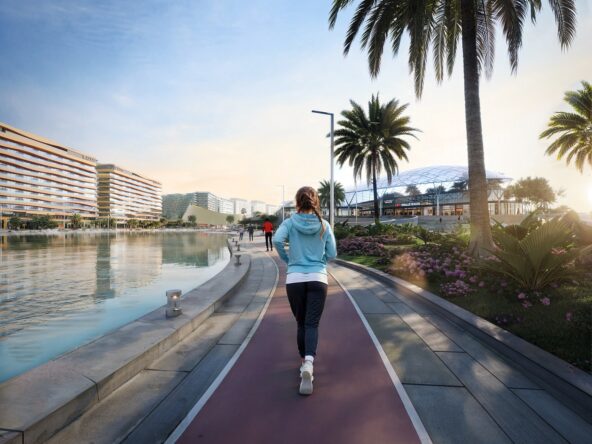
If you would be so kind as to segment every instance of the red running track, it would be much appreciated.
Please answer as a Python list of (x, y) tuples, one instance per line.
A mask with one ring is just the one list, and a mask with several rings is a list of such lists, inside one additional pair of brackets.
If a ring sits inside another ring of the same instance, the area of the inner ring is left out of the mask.
[(278, 287), (254, 336), (224, 380), (184, 432), (177, 443), (299, 443), (419, 443), (419, 438), (376, 348), (347, 295), (331, 277), (328, 295), (319, 331), (320, 340), (315, 363), (314, 393), (307, 397), (298, 395), (300, 358), (296, 346), (296, 325), (288, 304), (285, 287), (285, 268), (275, 255), (281, 273)]

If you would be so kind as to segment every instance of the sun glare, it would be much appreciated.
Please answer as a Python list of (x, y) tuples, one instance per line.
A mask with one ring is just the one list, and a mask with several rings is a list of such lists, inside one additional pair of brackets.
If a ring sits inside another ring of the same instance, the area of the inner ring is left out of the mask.
[(588, 189), (588, 199), (591, 204), (592, 202), (592, 185), (590, 185)]

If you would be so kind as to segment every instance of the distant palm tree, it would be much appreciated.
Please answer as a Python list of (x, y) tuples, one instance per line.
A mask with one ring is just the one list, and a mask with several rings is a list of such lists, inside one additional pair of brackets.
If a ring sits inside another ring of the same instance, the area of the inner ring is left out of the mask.
[[(318, 190), (319, 197), (320, 199), (321, 207), (325, 208), (329, 208), (330, 204), (330, 182), (324, 180), (320, 182), (320, 186)], [(334, 182), (334, 203), (336, 207), (345, 201), (345, 191), (343, 185), (338, 182)]]
[(442, 193), (446, 192), (446, 190), (444, 186), (440, 185), (439, 186), (426, 189), (425, 194), (442, 194)]
[(421, 193), (419, 189), (416, 185), (408, 185), (406, 188), (405, 192), (408, 196), (415, 197), (421, 195)]
[(468, 181), (466, 180), (459, 180), (461, 181), (454, 182), (450, 188), (449, 191), (454, 192), (459, 192), (466, 191), (468, 187)]
[(592, 167), (592, 84), (582, 80), (583, 89), (565, 92), (564, 100), (573, 108), (573, 112), (557, 112), (551, 117), (546, 130), (541, 133), (540, 138), (548, 138), (552, 136), (559, 135), (546, 150), (547, 155), (557, 154), (557, 160), (561, 159), (566, 155), (566, 162), (568, 166), (573, 158), (577, 169), (582, 172), (586, 162)]
[[(431, 47), (434, 60), (436, 80), (441, 83), (446, 73), (450, 76), (453, 71), (459, 40), (462, 45), (462, 55), (464, 79), (465, 122), (467, 139), (471, 224), (471, 236), (470, 251), (476, 255), (493, 247), (488, 206), (487, 184), (485, 172), (479, 85), (482, 71), (489, 77), (493, 68), (495, 45), (495, 31), (498, 24), (506, 39), (512, 72), (516, 72), (518, 64), (518, 52), (522, 44), (522, 32), (529, 15), (533, 22), (542, 6), (541, 0), (360, 0), (351, 20), (344, 43), (345, 55), (362, 28), (361, 47), (367, 49), (370, 73), (373, 78), (379, 74), (382, 56), (385, 45), (391, 48), (394, 56), (398, 54), (405, 31), (409, 34), (409, 67), (414, 76), (416, 96), (420, 97), (423, 90), (427, 59)], [(563, 48), (568, 47), (575, 35), (576, 11), (575, 0), (548, 0), (555, 15), (559, 40)], [(352, 4), (354, 0), (333, 0), (329, 21), (330, 28), (334, 27), (338, 14)]]
[(398, 171), (398, 165), (397, 160), (408, 160), (406, 150), (411, 149), (409, 144), (404, 138), (408, 136), (417, 137), (413, 134), (419, 130), (409, 126), (410, 118), (404, 114), (408, 104), (399, 106), (399, 102), (395, 99), (381, 105), (378, 95), (373, 95), (368, 104), (368, 115), (362, 107), (352, 100), (350, 102), (353, 109), (342, 111), (343, 120), (337, 122), (340, 127), (335, 133), (336, 138), (335, 143), (336, 147), (335, 154), (337, 162), (340, 166), (347, 162), (353, 167), (355, 177), (361, 177), (364, 168), (367, 182), (373, 184), (375, 223), (379, 224), (379, 205), (377, 187), (377, 180), (383, 168), (386, 173), (389, 185), (393, 177)]

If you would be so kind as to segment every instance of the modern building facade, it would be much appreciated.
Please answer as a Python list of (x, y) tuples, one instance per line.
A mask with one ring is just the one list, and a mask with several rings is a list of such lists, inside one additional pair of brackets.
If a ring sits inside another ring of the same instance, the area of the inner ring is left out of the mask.
[(119, 223), (125, 224), (128, 220), (133, 219), (140, 221), (158, 221), (162, 213), (161, 183), (112, 164), (101, 164), (97, 166), (98, 180), (98, 206), (100, 218), (114, 218)]
[(238, 198), (231, 198), (231, 201), (233, 201), (234, 207), (234, 213), (237, 214), (243, 214), (243, 208), (245, 211), (244, 215), (249, 218), (251, 215), (251, 202), (247, 200)]
[(267, 204), (265, 213), (268, 215), (273, 215), (277, 213), (281, 208), (281, 206), (275, 205), (271, 205)]
[(98, 214), (97, 197), (97, 175), (96, 168), (97, 160), (91, 156), (0, 122), (0, 213), (1, 227), (5, 228), (10, 217), (16, 216), (25, 221), (35, 216), (48, 215), (61, 226), (65, 225), (71, 216), (78, 214), (85, 220), (96, 218)]
[(219, 197), (218, 200), (218, 212), (224, 214), (235, 214), (234, 211), (234, 202), (233, 202), (229, 199)]
[(267, 208), (266, 203), (261, 201), (254, 200), (252, 201), (251, 202), (251, 214), (254, 215), (257, 213), (262, 213), (260, 214), (266, 213)]
[(212, 193), (208, 192), (196, 192), (190, 194), (193, 194), (193, 199), (192, 203), (196, 205), (207, 209), (211, 211), (218, 212), (218, 197)]
[(169, 220), (177, 220), (182, 218), (189, 205), (193, 202), (194, 197), (192, 193), (182, 194), (176, 193), (178, 194), (173, 194), (163, 195), (162, 200), (162, 213), (165, 218)]
[[(468, 168), (464, 166), (433, 166), (405, 171), (393, 177), (390, 183), (383, 177), (378, 180), (379, 211), (381, 216), (468, 216), (470, 212), (470, 201), (468, 189)], [(501, 173), (487, 170), (486, 175), (489, 186), (489, 215), (511, 215), (524, 214), (524, 204), (504, 198), (503, 184), (513, 180)], [(374, 216), (373, 188), (364, 182), (346, 191), (346, 200), (337, 210), (337, 215), (345, 215)]]

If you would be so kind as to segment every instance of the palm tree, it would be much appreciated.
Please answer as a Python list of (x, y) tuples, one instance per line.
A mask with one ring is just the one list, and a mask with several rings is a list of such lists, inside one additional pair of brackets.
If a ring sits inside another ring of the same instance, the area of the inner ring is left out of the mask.
[[(321, 207), (325, 208), (329, 208), (330, 204), (330, 182), (325, 180), (320, 182), (320, 186), (318, 190), (319, 197), (320, 199)], [(345, 191), (343, 185), (338, 182), (334, 182), (334, 205), (337, 207), (343, 202), (345, 201)]]
[(72, 228), (77, 229), (81, 227), (82, 225), (82, 217), (77, 213), (76, 213), (71, 216), (70, 220)]
[(379, 224), (379, 205), (377, 187), (377, 179), (383, 168), (386, 173), (389, 185), (393, 177), (398, 171), (397, 159), (408, 160), (405, 150), (410, 149), (410, 144), (403, 138), (407, 136), (416, 137), (413, 133), (419, 130), (409, 126), (410, 118), (403, 114), (409, 104), (400, 105), (396, 99), (381, 105), (378, 95), (373, 95), (368, 104), (368, 115), (355, 101), (349, 100), (353, 109), (342, 111), (343, 120), (337, 122), (340, 127), (335, 133), (336, 138), (335, 143), (336, 147), (335, 154), (337, 162), (341, 167), (347, 161), (353, 168), (355, 177), (360, 177), (365, 168), (367, 183), (373, 183), (375, 224)]
[(575, 158), (575, 165), (581, 173), (586, 162), (592, 167), (592, 84), (582, 80), (582, 89), (575, 91), (567, 91), (563, 100), (573, 107), (573, 112), (557, 112), (551, 117), (546, 130), (541, 133), (540, 139), (560, 135), (546, 150), (547, 155), (557, 154), (557, 160), (562, 159), (567, 153), (566, 162), (569, 166), (571, 160)]
[(454, 192), (462, 192), (467, 190), (468, 185), (468, 181), (464, 180), (459, 180), (461, 181), (454, 182), (450, 188), (449, 191)]
[(405, 192), (408, 196), (415, 197), (421, 195), (421, 193), (419, 189), (416, 185), (408, 185), (406, 188)]
[[(344, 54), (348, 53), (354, 40), (363, 27), (361, 40), (362, 48), (367, 49), (371, 77), (376, 77), (379, 73), (384, 46), (388, 42), (395, 56), (399, 51), (403, 35), (407, 31), (409, 35), (409, 67), (414, 76), (416, 96), (420, 98), (423, 88), (428, 54), (431, 45), (434, 59), (436, 80), (441, 83), (446, 72), (450, 77), (453, 70), (459, 39), (462, 45), (464, 82), (465, 118), (467, 141), (471, 222), (471, 237), (470, 250), (475, 255), (493, 247), (488, 209), (479, 90), (480, 73), (484, 71), (489, 78), (493, 68), (496, 26), (499, 24), (506, 39), (512, 72), (516, 72), (518, 64), (518, 52), (522, 44), (522, 30), (529, 15), (533, 22), (542, 5), (540, 0), (368, 0), (361, 0), (351, 21), (344, 43)], [(575, 34), (576, 11), (575, 0), (548, 0), (555, 15), (560, 43), (565, 49), (571, 42)], [(329, 21), (330, 28), (334, 27), (339, 13), (351, 4), (353, 0), (333, 0)]]

